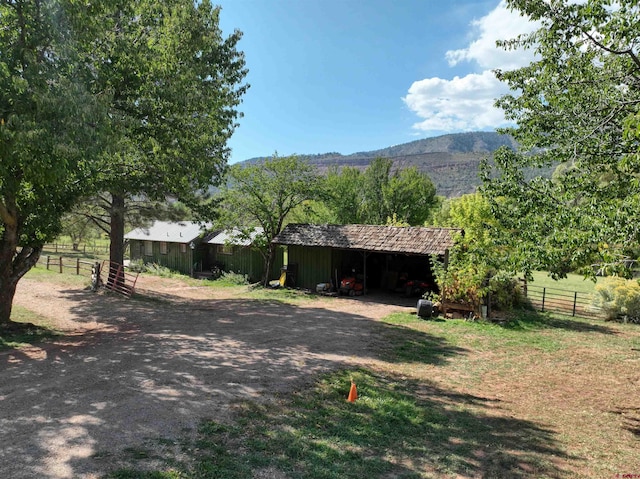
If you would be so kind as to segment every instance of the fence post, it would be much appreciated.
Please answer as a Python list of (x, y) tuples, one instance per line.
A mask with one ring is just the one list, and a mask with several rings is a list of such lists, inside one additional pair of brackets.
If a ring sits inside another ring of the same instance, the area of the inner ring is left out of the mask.
[(574, 298), (573, 307), (572, 316), (575, 317), (576, 313), (577, 295), (578, 293), (576, 292), (578, 291), (574, 292)]
[(80, 259), (78, 258), (76, 258), (76, 275), (79, 275), (80, 273)]
[(542, 307), (541, 311), (544, 312), (545, 303), (546, 291), (546, 287), (543, 287), (542, 303)]
[(59, 257), (59, 271), (61, 275), (63, 272), (63, 256)]
[(50, 264), (50, 257), (51, 256), (47, 255), (46, 260), (46, 269), (49, 270)]

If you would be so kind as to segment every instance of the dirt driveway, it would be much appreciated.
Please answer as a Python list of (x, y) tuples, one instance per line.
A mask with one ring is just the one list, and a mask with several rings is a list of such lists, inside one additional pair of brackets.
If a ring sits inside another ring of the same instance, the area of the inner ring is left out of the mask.
[(279, 302), (242, 299), (222, 290), (188, 286), (177, 281), (146, 277), (139, 284), (147, 299), (131, 300), (43, 282), (24, 280), (19, 285), (16, 303), (44, 315), (71, 334), (59, 340), (25, 350), (0, 352), (0, 473), (6, 478), (95, 478), (116, 466), (121, 451), (162, 439), (170, 441), (192, 432), (202, 418), (228, 419), (233, 401), (249, 398), (265, 401), (278, 392), (287, 392), (303, 387), (318, 372), (374, 362), (384, 325), (375, 321), (391, 312), (411, 307), (416, 301), (394, 306), (368, 302), (363, 299), (311, 300), (288, 306)]

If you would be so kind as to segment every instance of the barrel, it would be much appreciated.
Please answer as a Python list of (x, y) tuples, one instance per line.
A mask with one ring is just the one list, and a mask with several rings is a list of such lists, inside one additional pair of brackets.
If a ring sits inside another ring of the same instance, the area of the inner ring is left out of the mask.
[(420, 299), (417, 303), (417, 316), (424, 318), (428, 318), (432, 317), (433, 311), (433, 304), (430, 300)]

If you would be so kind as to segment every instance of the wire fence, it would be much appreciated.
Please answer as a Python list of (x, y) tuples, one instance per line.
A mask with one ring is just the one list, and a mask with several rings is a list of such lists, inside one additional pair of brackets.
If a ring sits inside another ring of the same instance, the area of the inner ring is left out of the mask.
[(564, 290), (562, 289), (525, 284), (523, 287), (524, 294), (533, 307), (541, 311), (557, 312), (570, 315), (574, 317), (584, 317), (591, 318), (600, 317), (602, 313), (601, 309), (592, 304), (592, 295), (588, 293)]

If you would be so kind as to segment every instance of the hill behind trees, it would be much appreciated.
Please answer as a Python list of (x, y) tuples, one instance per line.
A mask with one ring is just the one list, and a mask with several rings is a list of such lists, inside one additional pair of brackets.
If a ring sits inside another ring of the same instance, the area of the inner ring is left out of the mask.
[[(507, 146), (515, 150), (517, 146), (512, 137), (494, 132), (469, 132), (465, 133), (450, 134), (418, 140), (377, 150), (359, 152), (347, 155), (336, 152), (317, 154), (300, 154), (299, 157), (318, 167), (321, 172), (326, 172), (328, 168), (349, 166), (364, 170), (374, 158), (381, 157), (391, 159), (395, 170), (415, 166), (420, 171), (427, 172), (436, 187), (437, 194), (446, 197), (455, 197), (474, 192), (480, 184), (478, 169), (481, 159), (491, 158), (493, 153), (501, 146)], [(551, 175), (552, 169), (542, 171), (530, 172), (531, 175), (538, 174)], [(265, 158), (253, 158), (245, 161), (249, 163), (254, 163)]]

